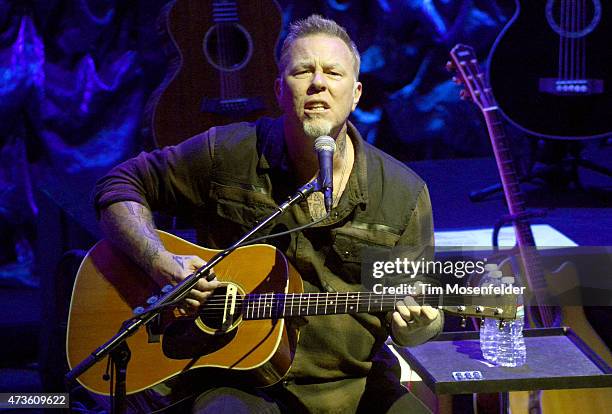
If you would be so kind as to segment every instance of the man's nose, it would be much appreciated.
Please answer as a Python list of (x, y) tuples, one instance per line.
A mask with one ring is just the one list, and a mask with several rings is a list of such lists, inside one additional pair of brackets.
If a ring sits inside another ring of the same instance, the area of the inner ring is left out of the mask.
[(326, 90), (327, 86), (326, 80), (323, 72), (319, 71), (315, 71), (312, 80), (311, 84), (311, 88), (317, 91)]

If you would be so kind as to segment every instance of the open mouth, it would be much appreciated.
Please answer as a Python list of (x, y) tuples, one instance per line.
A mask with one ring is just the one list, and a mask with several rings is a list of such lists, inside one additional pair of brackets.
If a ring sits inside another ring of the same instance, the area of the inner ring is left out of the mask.
[(310, 102), (305, 104), (304, 109), (306, 113), (323, 113), (329, 110), (329, 105), (324, 102), (320, 102), (316, 101), (318, 102)]

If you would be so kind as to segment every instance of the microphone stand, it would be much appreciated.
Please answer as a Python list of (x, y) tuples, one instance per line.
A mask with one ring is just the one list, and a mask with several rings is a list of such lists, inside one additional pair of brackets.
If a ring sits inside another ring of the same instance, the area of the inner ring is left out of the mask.
[(123, 413), (125, 409), (126, 387), (126, 373), (130, 353), (126, 340), (137, 332), (139, 328), (159, 316), (164, 309), (180, 302), (196, 284), (201, 277), (206, 277), (207, 282), (215, 278), (210, 272), (210, 270), (257, 232), (296, 203), (305, 199), (312, 192), (322, 190), (317, 180), (313, 180), (301, 187), (270, 215), (228, 248), (218, 253), (205, 265), (176, 285), (169, 291), (162, 290), (165, 294), (147, 308), (141, 311), (134, 317), (123, 322), (119, 332), (98, 348), (65, 375), (65, 382), (68, 387), (82, 374), (109, 354), (117, 375), (115, 382), (115, 390), (110, 390), (113, 398), (111, 413)]

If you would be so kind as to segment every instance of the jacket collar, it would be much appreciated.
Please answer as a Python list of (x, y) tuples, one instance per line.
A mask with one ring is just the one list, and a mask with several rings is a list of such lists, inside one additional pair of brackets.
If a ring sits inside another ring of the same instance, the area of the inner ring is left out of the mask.
[[(352, 123), (348, 120), (347, 131), (355, 150), (355, 160), (348, 183), (339, 204), (332, 213), (332, 217), (322, 223), (327, 224), (335, 222), (349, 214), (358, 204), (367, 204), (368, 199), (367, 182), (367, 160), (364, 141), (359, 132)], [(269, 170), (277, 170), (282, 173), (292, 174), (291, 167), (284, 138), (283, 117), (274, 119), (262, 118), (257, 122), (258, 150), (260, 157), (258, 164), (258, 170), (262, 172)]]

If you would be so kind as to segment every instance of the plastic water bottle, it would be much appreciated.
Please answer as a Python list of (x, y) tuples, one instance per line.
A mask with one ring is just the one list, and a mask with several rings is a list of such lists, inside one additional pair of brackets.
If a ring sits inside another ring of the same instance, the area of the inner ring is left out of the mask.
[[(518, 295), (518, 302), (516, 319), (507, 322), (498, 333), (497, 340), (496, 364), (501, 366), (508, 367), (515, 367), (523, 365), (526, 361), (526, 348), (523, 334), (524, 320), (524, 308), (521, 295)], [(512, 277), (502, 277), (501, 282), (505, 285), (513, 285), (516, 280)]]
[[(499, 330), (498, 320), (492, 318), (484, 318), (480, 326), (480, 347), (484, 358), (489, 361), (495, 363), (497, 352), (497, 337)], [(487, 264), (484, 269), (488, 272), (480, 283), (480, 286), (500, 286), (501, 284), (502, 273), (495, 264)]]

